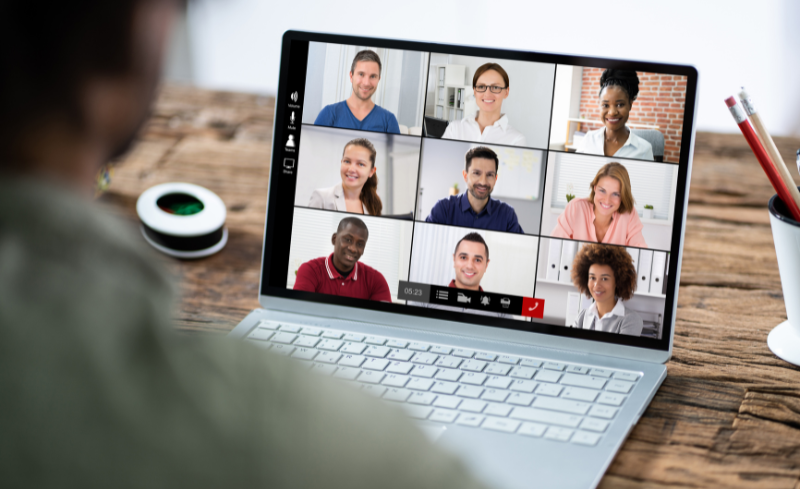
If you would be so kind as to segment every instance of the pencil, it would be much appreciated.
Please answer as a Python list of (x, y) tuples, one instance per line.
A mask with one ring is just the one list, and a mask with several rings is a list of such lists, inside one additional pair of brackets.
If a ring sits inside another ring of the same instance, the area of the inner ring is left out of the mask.
[(760, 140), (766, 150), (776, 169), (786, 185), (795, 203), (800, 207), (800, 194), (789, 171), (774, 142), (770, 135), (767, 131), (755, 106), (746, 90), (742, 88), (738, 95), (746, 113), (749, 117)]
[(747, 118), (741, 106), (736, 101), (732, 95), (726, 99), (725, 102), (748, 143), (779, 197), (785, 204), (791, 213), (794, 220), (800, 222), (800, 209), (791, 196), (784, 182), (780, 177)]

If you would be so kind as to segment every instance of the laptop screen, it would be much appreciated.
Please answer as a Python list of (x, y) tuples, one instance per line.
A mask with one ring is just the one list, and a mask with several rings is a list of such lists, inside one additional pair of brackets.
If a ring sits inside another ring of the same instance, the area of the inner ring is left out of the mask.
[(692, 67), (617, 60), (293, 32), (285, 34), (277, 103), (261, 294), (507, 328), (664, 350), (669, 346), (686, 197), (697, 75)]

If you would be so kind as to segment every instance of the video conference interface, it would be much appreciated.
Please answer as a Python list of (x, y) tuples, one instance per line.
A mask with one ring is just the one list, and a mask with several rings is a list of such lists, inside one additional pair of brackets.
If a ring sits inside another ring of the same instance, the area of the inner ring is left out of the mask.
[(686, 77), (667, 74), (325, 43), (309, 42), (307, 52), (304, 90), (291, 92), (283, 136), (274, 149), (282, 152), (282, 174), (295, 184), (287, 289), (456, 312), (648, 338), (662, 339), (687, 83)]

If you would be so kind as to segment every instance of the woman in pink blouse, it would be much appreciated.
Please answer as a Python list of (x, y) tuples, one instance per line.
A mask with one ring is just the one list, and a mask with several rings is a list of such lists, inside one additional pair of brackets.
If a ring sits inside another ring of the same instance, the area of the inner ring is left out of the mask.
[(587, 199), (579, 198), (572, 199), (567, 205), (564, 212), (559, 216), (556, 227), (550, 236), (554, 237), (646, 248), (647, 245), (642, 235), (643, 226), (635, 209), (628, 172), (620, 163), (613, 162), (605, 165), (600, 169), (590, 185), (591, 193)]

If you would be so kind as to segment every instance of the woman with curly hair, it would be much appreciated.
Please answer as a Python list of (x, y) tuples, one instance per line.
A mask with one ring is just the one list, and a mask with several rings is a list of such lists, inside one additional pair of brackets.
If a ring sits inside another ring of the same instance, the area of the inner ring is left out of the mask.
[(594, 299), (594, 303), (589, 307), (581, 311), (571, 327), (599, 331), (640, 336), (643, 328), (643, 321), (636, 312), (624, 306), (623, 302), (632, 298), (637, 284), (637, 274), (631, 257), (624, 248), (613, 246), (594, 244), (586, 244), (577, 253), (573, 264), (572, 281), (582, 294)]

